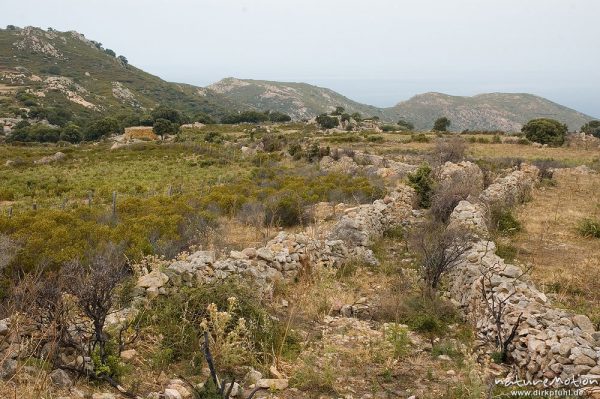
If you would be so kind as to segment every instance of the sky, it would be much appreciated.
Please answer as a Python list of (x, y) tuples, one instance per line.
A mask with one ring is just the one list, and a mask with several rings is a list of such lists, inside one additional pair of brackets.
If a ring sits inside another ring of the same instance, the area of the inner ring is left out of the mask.
[(167, 80), (204, 86), (226, 77), (305, 82), (331, 88), (357, 101), (378, 106), (391, 106), (416, 94), (433, 91), (456, 95), (471, 95), (487, 92), (527, 92), (539, 95), (593, 116), (600, 116), (600, 0), (208, 0), (0, 0), (0, 25), (52, 27), (59, 30), (76, 30), (127, 57), (130, 63)]

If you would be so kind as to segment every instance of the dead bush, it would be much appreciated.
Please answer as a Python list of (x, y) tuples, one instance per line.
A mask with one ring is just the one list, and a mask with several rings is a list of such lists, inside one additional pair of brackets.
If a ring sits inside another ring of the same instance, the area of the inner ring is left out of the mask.
[(412, 229), (410, 239), (412, 247), (419, 259), (419, 271), (427, 291), (436, 292), (441, 281), (442, 276), (454, 268), (458, 263), (463, 254), (470, 248), (469, 232), (459, 228), (447, 228), (444, 224), (434, 220), (430, 220)]
[(446, 179), (436, 186), (431, 197), (431, 205), (430, 209), (432, 215), (435, 220), (443, 223), (447, 222), (452, 212), (459, 202), (470, 197), (476, 197), (482, 191), (476, 180), (472, 179), (465, 175), (459, 175), (450, 179)]
[(457, 163), (464, 160), (467, 147), (467, 142), (462, 137), (456, 136), (446, 137), (437, 139), (434, 151), (434, 160), (438, 165), (442, 165), (447, 162)]

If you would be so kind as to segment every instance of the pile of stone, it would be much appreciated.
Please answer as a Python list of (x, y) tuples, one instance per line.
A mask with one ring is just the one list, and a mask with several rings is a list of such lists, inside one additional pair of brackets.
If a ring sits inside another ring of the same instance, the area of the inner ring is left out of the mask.
[[(509, 337), (514, 326), (518, 325), (515, 336), (508, 352), (516, 367), (515, 372), (521, 377), (528, 379), (564, 379), (576, 377), (594, 379), (600, 378), (600, 334), (586, 315), (578, 315), (553, 307), (544, 293), (538, 290), (528, 277), (526, 271), (517, 266), (507, 263), (495, 253), (496, 246), (489, 238), (484, 216), (484, 206), (499, 201), (507, 203), (528, 194), (538, 174), (537, 169), (524, 164), (521, 169), (497, 180), (483, 192), (480, 198), (484, 204), (475, 204), (465, 201), (459, 203), (450, 218), (450, 226), (468, 229), (472, 232), (470, 249), (466, 252), (457, 266), (450, 274), (449, 296), (462, 310), (467, 318), (476, 326), (479, 339), (493, 343), (498, 336), (495, 316), (500, 315), (502, 337)], [(505, 302), (505, 310), (497, 312), (499, 302)]]

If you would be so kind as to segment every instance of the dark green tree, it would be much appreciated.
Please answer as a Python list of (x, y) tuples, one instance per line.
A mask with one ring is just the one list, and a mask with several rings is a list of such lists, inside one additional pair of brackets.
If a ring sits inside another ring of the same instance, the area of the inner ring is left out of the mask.
[(600, 120), (593, 120), (583, 125), (580, 130), (582, 132), (591, 135), (595, 137), (600, 138)]
[(168, 134), (176, 134), (178, 130), (178, 126), (169, 120), (160, 118), (155, 120), (153, 127), (153, 132), (162, 138), (160, 139), (164, 139), (164, 136)]
[(316, 122), (324, 129), (331, 129), (337, 127), (339, 123), (339, 121), (337, 117), (326, 115), (328, 114), (322, 114), (316, 117)]
[(552, 146), (560, 146), (564, 143), (566, 134), (568, 130), (567, 126), (556, 120), (547, 118), (540, 118), (531, 120), (523, 126), (522, 131), (528, 140), (542, 144), (546, 144)]
[(411, 123), (403, 119), (400, 119), (397, 123), (401, 131), (413, 131), (414, 129), (414, 125)]
[(434, 181), (432, 175), (432, 168), (426, 163), (418, 168), (414, 173), (408, 175), (408, 185), (415, 189), (419, 198), (419, 206), (423, 208), (429, 208), (431, 205), (431, 199)]
[(196, 123), (197, 122), (204, 124), (215, 124), (216, 122), (214, 118), (213, 118), (209, 115), (203, 112), (198, 112), (193, 119)]
[(434, 122), (433, 131), (444, 132), (450, 127), (451, 123), (451, 121), (446, 117), (440, 117)]
[(82, 135), (80, 127), (72, 123), (68, 123), (63, 129), (60, 135), (60, 141), (66, 141), (72, 143), (79, 143), (82, 139)]
[(281, 112), (273, 111), (268, 114), (270, 122), (287, 122), (291, 121), (291, 117), (290, 116), (286, 114)]
[(84, 132), (84, 139), (87, 141), (93, 141), (117, 133), (121, 132), (120, 124), (116, 119), (109, 117), (105, 117), (97, 120), (88, 125)]
[(178, 124), (182, 124), (184, 119), (182, 114), (178, 110), (162, 105), (152, 110), (151, 115), (154, 120), (163, 119), (169, 120), (173, 123)]
[(116, 53), (113, 50), (109, 49), (105, 49), (105, 53), (112, 57), (116, 57)]
[(345, 111), (345, 108), (341, 106), (336, 106), (334, 111), (331, 112), (331, 115), (338, 116), (342, 115)]
[(117, 57), (120, 62), (124, 65), (128, 65), (128, 60), (125, 56), (121, 55)]

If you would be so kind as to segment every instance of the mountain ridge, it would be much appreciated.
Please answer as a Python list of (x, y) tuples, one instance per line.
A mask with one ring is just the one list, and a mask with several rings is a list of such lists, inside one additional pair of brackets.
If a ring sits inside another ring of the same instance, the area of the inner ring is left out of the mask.
[[(307, 120), (341, 106), (350, 114), (357, 112), (366, 117), (377, 117), (388, 123), (404, 119), (414, 124), (416, 129), (429, 131), (438, 117), (445, 116), (452, 120), (451, 130), (493, 130), (518, 131), (528, 120), (539, 117), (552, 117), (566, 123), (572, 131), (594, 118), (539, 96), (527, 93), (483, 93), (472, 96), (458, 96), (437, 92), (420, 93), (390, 107), (379, 107), (361, 103), (332, 90), (302, 82), (286, 82), (228, 77), (205, 87), (182, 83), (169, 82), (129, 64), (126, 59), (80, 33), (73, 31), (62, 32), (31, 27), (19, 28), (10, 26), (0, 32), (0, 118), (27, 112), (33, 107), (67, 111), (81, 117), (128, 111), (145, 112), (161, 104), (192, 114), (205, 113), (218, 119), (228, 113), (244, 110), (277, 111), (289, 114), (294, 120)], [(27, 91), (20, 101), (14, 99), (14, 92)]]

